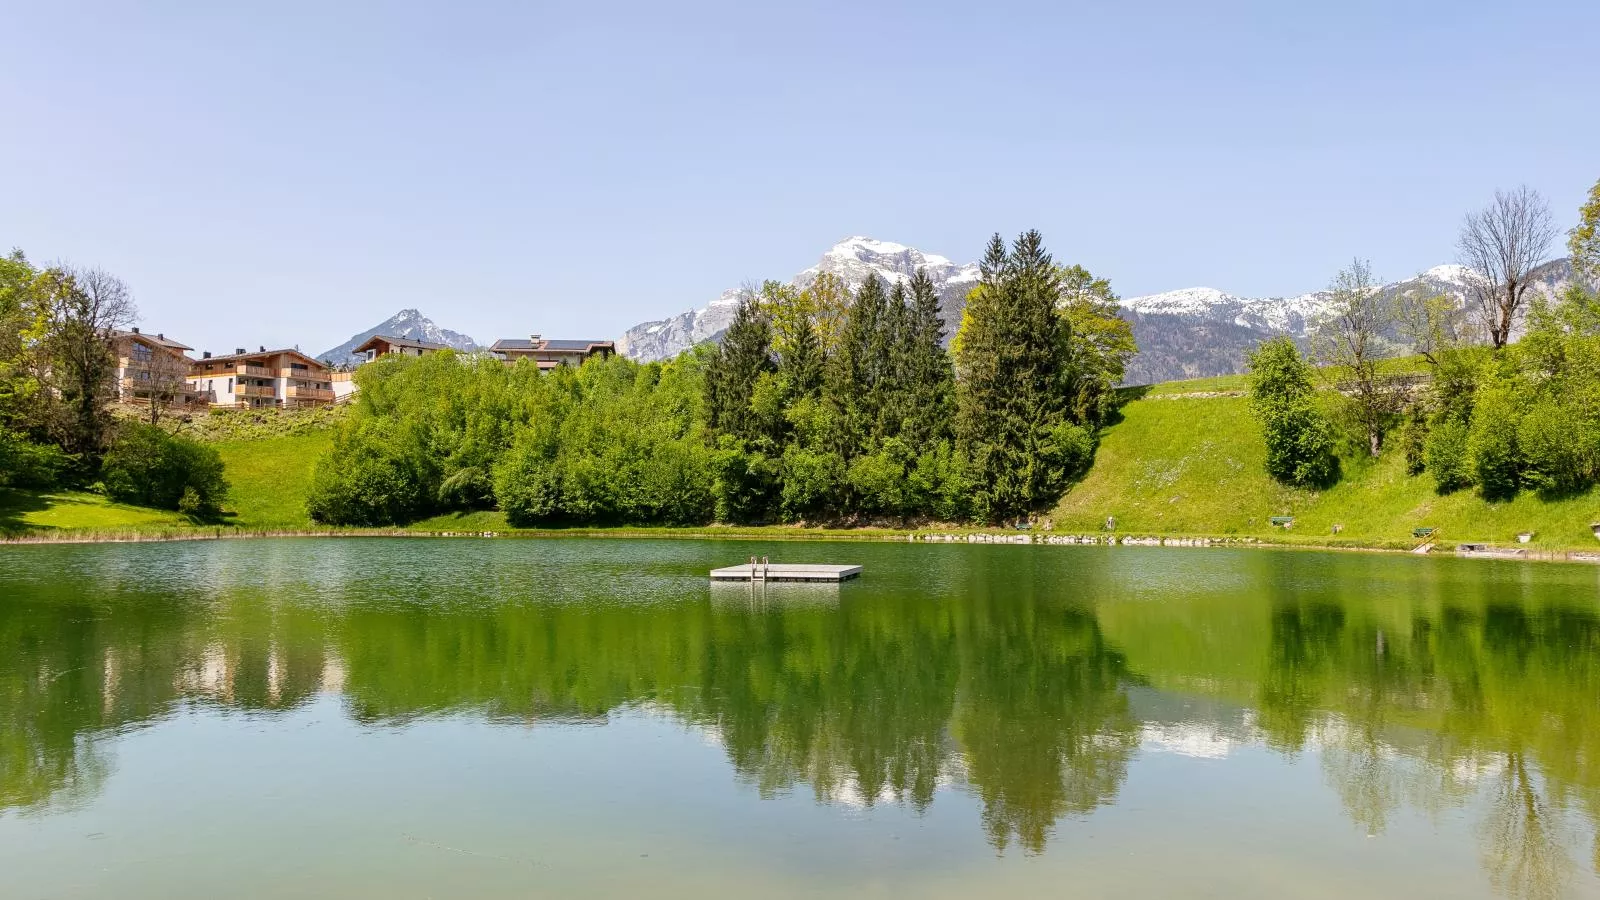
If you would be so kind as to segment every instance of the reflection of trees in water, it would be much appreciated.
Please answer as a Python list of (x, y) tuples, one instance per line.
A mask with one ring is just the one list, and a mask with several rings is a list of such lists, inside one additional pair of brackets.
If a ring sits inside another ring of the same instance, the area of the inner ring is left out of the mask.
[(1579, 859), (1600, 866), (1600, 847), (1574, 846), (1600, 813), (1600, 628), (1593, 611), (1485, 598), (1386, 603), (1301, 592), (1246, 620), (1237, 604), (1227, 633), (1184, 647), (1177, 605), (1148, 604), (1123, 619), (1164, 640), (1109, 639), (1094, 609), (972, 575), (956, 598), (880, 590), (832, 603), (747, 605), (739, 603), (475, 604), (428, 596), (413, 604), (355, 598), (334, 607), (300, 607), (248, 589), (202, 600), (129, 594), (101, 603), (78, 584), (0, 606), (0, 808), (28, 807), (92, 793), (107, 770), (99, 736), (164, 714), (193, 699), (263, 713), (292, 708), (326, 687), (336, 670), (350, 715), (380, 725), (463, 708), (517, 722), (592, 720), (635, 706), (661, 711), (716, 738), (739, 777), (766, 795), (805, 785), (822, 801), (868, 805), (892, 801), (925, 810), (941, 784), (965, 784), (982, 803), (984, 827), (996, 848), (1043, 849), (1056, 822), (1115, 799), (1139, 735), (1125, 689), (1170, 667), (1191, 690), (1243, 685), (1267, 743), (1290, 754), (1318, 747), (1325, 776), (1353, 822), (1381, 833), (1406, 806), (1434, 813), (1480, 803), (1484, 864), (1502, 891), (1532, 897), (1556, 892)]
[(963, 748), (968, 777), (984, 804), (983, 822), (993, 844), (1003, 850), (1013, 838), (1027, 851), (1042, 852), (1054, 823), (1064, 815), (1087, 813), (1115, 798), (1138, 742), (1138, 726), (1130, 713), (1124, 686), (1127, 676), (1121, 657), (1108, 648), (1093, 616), (1085, 611), (1027, 600), (995, 601), (970, 618), (972, 637), (963, 645), (961, 702), (953, 726)]
[[(314, 690), (324, 668), (320, 626), (299, 627), (281, 611), (255, 622), (236, 619), (219, 626), (207, 615), (198, 615), (181, 600), (131, 591), (115, 602), (99, 602), (79, 584), (40, 589), (27, 599), (0, 603), (0, 810), (76, 803), (91, 799), (111, 769), (110, 760), (102, 746), (105, 735), (162, 718), (186, 700), (210, 697), (231, 706), (261, 710), (293, 706)], [(247, 598), (240, 609), (262, 606), (260, 598)], [(313, 640), (310, 644), (296, 643), (300, 631)]]
[(1404, 803), (1429, 813), (1477, 804), (1483, 808), (1480, 832), (1485, 867), (1496, 889), (1512, 897), (1557, 897), (1571, 877), (1578, 837), (1570, 815), (1585, 815), (1592, 833), (1600, 804), (1600, 704), (1600, 620), (1587, 611), (1490, 603), (1479, 609), (1451, 605), (1435, 615), (1414, 612), (1397, 635), (1377, 616), (1358, 617), (1321, 605), (1280, 604), (1272, 611), (1267, 669), (1261, 687), (1262, 724), (1272, 744), (1292, 753), (1309, 744), (1320, 748), (1324, 772), (1353, 821), (1378, 834)]
[(1556, 810), (1552, 808), (1521, 752), (1510, 754), (1501, 775), (1491, 787), (1489, 812), (1482, 825), (1485, 866), (1495, 887), (1514, 896), (1534, 898), (1557, 897), (1571, 874), (1564, 824)]
[(371, 723), (401, 722), (440, 711), (478, 709), (491, 718), (524, 721), (594, 719), (633, 704), (666, 712), (717, 737), (738, 775), (767, 795), (806, 783), (821, 801), (870, 805), (890, 800), (925, 810), (940, 785), (966, 781), (985, 804), (985, 825), (998, 848), (1016, 842), (1037, 852), (1060, 816), (1088, 811), (1116, 795), (1138, 733), (1123, 696), (1124, 668), (1087, 611), (1038, 598), (992, 598), (980, 591), (970, 604), (944, 605), (920, 597), (886, 597), (863, 603), (764, 607), (696, 602), (664, 604), (450, 606), (430, 603), (353, 605), (333, 614), (242, 593), (205, 608), (167, 601), (125, 602), (95, 612), (65, 595), (13, 608), (0, 621), (0, 642), (33, 650), (5, 657), (0, 674), (9, 684), (6, 739), (6, 805), (32, 805), (98, 773), (83, 750), (106, 729), (162, 716), (178, 702), (196, 700), (260, 713), (293, 708), (320, 690), (329, 671), (337, 670), (351, 715)]

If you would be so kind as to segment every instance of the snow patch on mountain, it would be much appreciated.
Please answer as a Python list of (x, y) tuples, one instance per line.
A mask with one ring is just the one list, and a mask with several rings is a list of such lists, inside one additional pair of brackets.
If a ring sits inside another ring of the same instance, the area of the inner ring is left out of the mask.
[[(803, 289), (823, 273), (837, 276), (852, 293), (874, 274), (888, 285), (907, 281), (919, 268), (925, 271), (939, 293), (947, 322), (959, 322), (959, 309), (967, 291), (980, 279), (977, 264), (958, 265), (946, 257), (926, 253), (903, 244), (853, 235), (833, 245), (816, 264), (796, 274), (790, 283)], [(730, 289), (701, 309), (687, 311), (671, 318), (642, 323), (627, 330), (618, 341), (618, 352), (640, 361), (666, 360), (701, 342), (718, 339), (731, 323), (744, 290)]]
[[(1332, 311), (1332, 295), (1325, 290), (1284, 297), (1245, 297), (1209, 287), (1194, 287), (1120, 300), (1123, 316), (1131, 321), (1140, 351), (1128, 367), (1127, 383), (1135, 384), (1242, 372), (1245, 352), (1266, 338), (1282, 334), (1303, 342)], [(967, 293), (981, 278), (975, 263), (963, 264), (898, 243), (857, 235), (834, 244), (814, 265), (798, 273), (790, 283), (803, 288), (824, 271), (840, 277), (852, 292), (873, 274), (890, 284), (907, 280), (921, 267), (938, 288), (948, 339), (960, 321)], [(618, 342), (618, 351), (640, 361), (665, 360), (699, 343), (719, 339), (733, 319), (742, 290), (728, 290), (706, 306), (629, 329)], [(1386, 293), (1419, 290), (1449, 295), (1465, 308), (1469, 302), (1470, 270), (1459, 264), (1446, 264), (1427, 269), (1415, 277), (1383, 286)], [(1555, 297), (1571, 277), (1570, 265), (1563, 259), (1548, 263), (1533, 273), (1537, 291)]]

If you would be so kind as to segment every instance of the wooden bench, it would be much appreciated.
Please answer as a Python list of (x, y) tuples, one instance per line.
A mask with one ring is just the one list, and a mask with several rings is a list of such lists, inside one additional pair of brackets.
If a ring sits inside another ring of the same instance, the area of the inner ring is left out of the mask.
[(1412, 533), (1414, 538), (1422, 539), (1431, 537), (1435, 534), (1436, 529), (1432, 527), (1418, 527), (1413, 529)]
[(1294, 521), (1294, 516), (1271, 516), (1269, 520), (1270, 525), (1274, 527), (1278, 527), (1291, 528)]

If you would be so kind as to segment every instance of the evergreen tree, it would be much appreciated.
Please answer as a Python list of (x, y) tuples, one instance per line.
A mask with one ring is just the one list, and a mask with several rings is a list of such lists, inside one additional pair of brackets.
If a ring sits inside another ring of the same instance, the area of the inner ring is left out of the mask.
[(810, 295), (788, 286), (769, 281), (763, 287), (763, 302), (770, 310), (773, 332), (773, 349), (777, 357), (777, 376), (785, 406), (806, 398), (815, 396), (820, 392), (824, 360), (823, 347), (817, 331), (816, 318)]
[(1053, 499), (1082, 462), (1087, 434), (1070, 420), (1066, 391), (1070, 366), (1070, 323), (1057, 309), (1061, 288), (1060, 275), (1036, 230), (1019, 235), (1008, 255), (998, 235), (993, 237), (980, 268), (982, 279), (971, 298), (960, 337), (957, 432), (972, 465), (972, 475), (978, 487), (973, 501), (979, 517), (993, 521), (1030, 511)]
[(954, 397), (954, 375), (949, 355), (944, 348), (945, 324), (941, 315), (938, 296), (930, 279), (920, 268), (908, 283), (911, 305), (903, 340), (909, 399), (909, 412), (904, 425), (904, 433), (908, 443), (919, 451), (950, 435), (952, 408)]
[(871, 274), (858, 291), (855, 301), (848, 313), (835, 350), (828, 364), (825, 379), (825, 396), (833, 416), (835, 434), (834, 443), (836, 450), (845, 461), (870, 451), (876, 425), (880, 397), (877, 393), (881, 357), (875, 356), (880, 349), (880, 330), (885, 313), (886, 300), (881, 281)]
[(899, 436), (912, 412), (910, 353), (911, 328), (907, 294), (903, 283), (897, 281), (890, 291), (874, 341), (874, 357), (878, 367), (876, 383), (880, 406), (871, 443), (876, 447), (887, 439)]
[(758, 381), (762, 375), (774, 372), (776, 368), (771, 356), (772, 333), (771, 324), (755, 298), (748, 295), (741, 300), (735, 316), (706, 371), (705, 386), (707, 421), (713, 434), (726, 434), (749, 444), (763, 437), (763, 423), (751, 404)]

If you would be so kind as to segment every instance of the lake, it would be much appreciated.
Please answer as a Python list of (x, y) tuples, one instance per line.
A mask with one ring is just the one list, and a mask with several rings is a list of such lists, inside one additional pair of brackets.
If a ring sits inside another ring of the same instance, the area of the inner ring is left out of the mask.
[[(1600, 897), (1600, 568), (1292, 551), (644, 540), (288, 539), (0, 548), (0, 896), (694, 897), (971, 896), (1196, 897)], [(862, 563), (863, 578), (841, 585), (710, 585), (705, 573), (757, 553), (792, 562)]]

